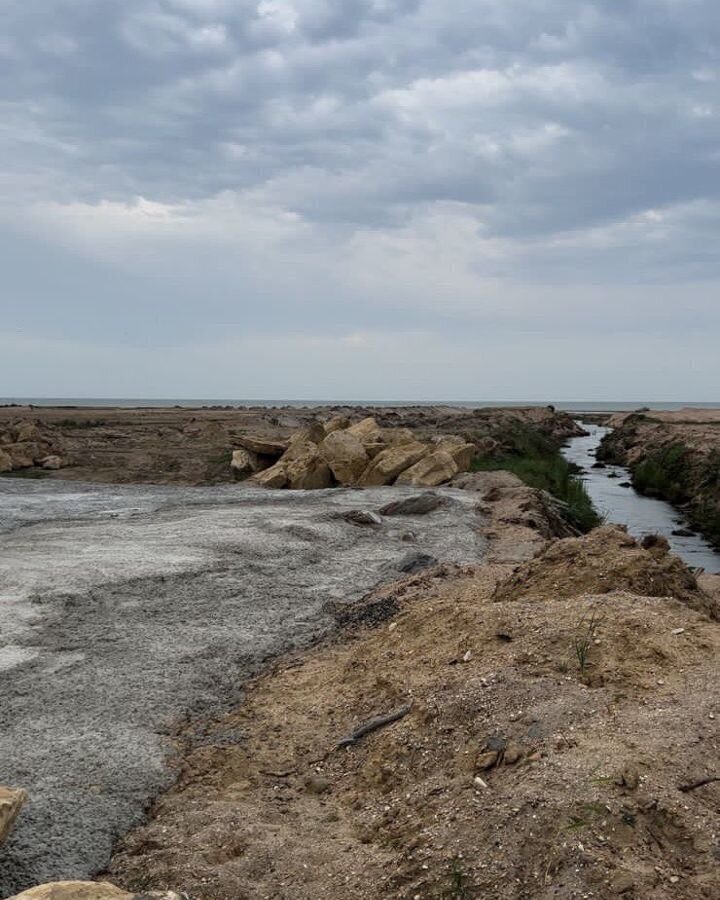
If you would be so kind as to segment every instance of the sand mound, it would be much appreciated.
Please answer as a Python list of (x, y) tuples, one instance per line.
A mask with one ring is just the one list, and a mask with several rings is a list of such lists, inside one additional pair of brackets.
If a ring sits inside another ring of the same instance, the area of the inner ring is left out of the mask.
[[(227, 718), (185, 735), (189, 750), (178, 786), (160, 802), (146, 825), (127, 838), (111, 866), (114, 881), (136, 888), (175, 886), (202, 900), (278, 897), (299, 900), (426, 900), (551, 900), (629, 896), (659, 900), (708, 900), (720, 891), (713, 836), (720, 784), (685, 794), (677, 786), (715, 770), (714, 714), (720, 696), (713, 658), (720, 647), (718, 625), (679, 601), (616, 592), (563, 599), (493, 601), (497, 580), (507, 575), (506, 566), (423, 573), (388, 593), (398, 605), (346, 640), (286, 662), (251, 686), (242, 707)], [(378, 715), (404, 709), (411, 702), (409, 714), (347, 746), (337, 746), (342, 737)], [(582, 664), (577, 645), (587, 641)]]
[(642, 546), (621, 527), (613, 525), (599, 527), (585, 537), (558, 540), (551, 543), (534, 559), (522, 565), (496, 589), (494, 599), (499, 601), (573, 598), (585, 594), (603, 594), (613, 591), (625, 591), (647, 597), (671, 597), (718, 619), (718, 604), (700, 589), (694, 576), (681, 560), (668, 552), (667, 542), (660, 540)]

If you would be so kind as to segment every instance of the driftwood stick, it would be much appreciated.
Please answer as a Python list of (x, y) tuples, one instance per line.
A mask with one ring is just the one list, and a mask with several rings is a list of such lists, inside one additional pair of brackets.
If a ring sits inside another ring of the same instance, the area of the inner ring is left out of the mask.
[(720, 775), (713, 775), (691, 782), (679, 785), (678, 789), (682, 792), (689, 792), (706, 785), (716, 782), (720, 782)]
[(379, 729), (402, 719), (410, 712), (413, 704), (409, 704), (389, 714), (376, 716), (361, 725), (337, 743), (337, 748), (353, 745), (365, 736)]

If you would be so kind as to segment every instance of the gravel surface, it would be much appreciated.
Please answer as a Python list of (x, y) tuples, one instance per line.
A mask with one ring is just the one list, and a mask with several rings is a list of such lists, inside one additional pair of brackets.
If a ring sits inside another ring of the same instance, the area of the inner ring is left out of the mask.
[[(353, 602), (378, 583), (397, 578), (410, 550), (453, 562), (478, 561), (485, 552), (474, 495), (451, 489), (438, 490), (449, 502), (427, 515), (385, 520), (381, 528), (350, 524), (342, 514), (355, 509), (375, 510), (392, 500), (417, 494), (417, 490), (396, 488), (305, 492), (271, 492), (234, 486), (201, 488), (99, 486), (0, 478), (0, 783), (27, 788), (31, 797), (0, 856), (0, 896), (5, 897), (39, 882), (90, 877), (107, 863), (114, 840), (139, 821), (152, 798), (170, 782), (171, 732), (186, 717), (214, 713), (239, 700), (243, 682), (265, 659), (313, 640), (333, 627), (324, 605), (328, 600)], [(411, 544), (402, 538), (410, 530), (417, 536)]]

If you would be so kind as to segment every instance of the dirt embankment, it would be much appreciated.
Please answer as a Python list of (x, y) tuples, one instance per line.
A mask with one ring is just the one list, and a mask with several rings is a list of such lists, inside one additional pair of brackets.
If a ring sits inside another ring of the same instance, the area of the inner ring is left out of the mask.
[(620, 529), (607, 527), (585, 536), (545, 542), (541, 532), (554, 530), (540, 497), (503, 472), (471, 476), (490, 519), (486, 533), (496, 541), (499, 561), (481, 566), (439, 566), (373, 593), (346, 618), (338, 640), (285, 660), (248, 686), (244, 704), (229, 716), (190, 727), (179, 736), (183, 757), (177, 785), (155, 805), (146, 825), (128, 836), (119, 848), (108, 875), (128, 889), (173, 888), (200, 900), (381, 900), (387, 898), (430, 900), (574, 900), (623, 896), (640, 900), (710, 900), (720, 895), (717, 819), (720, 784), (712, 783), (684, 792), (678, 788), (717, 772), (720, 626), (705, 613), (715, 603), (661, 544), (641, 548)]
[(441, 434), (455, 434), (475, 444), (480, 452), (502, 451), (504, 443), (520, 428), (536, 429), (557, 443), (578, 432), (571, 417), (546, 406), (517, 409), (401, 406), (397, 407), (232, 408), (195, 409), (41, 408), (0, 407), (0, 472), (112, 483), (171, 483), (200, 484), (232, 481), (230, 465), (233, 450), (240, 446), (238, 439), (251, 434), (271, 441), (286, 441), (294, 432), (316, 421), (343, 415), (354, 422), (373, 415), (382, 428), (411, 428), (419, 441), (429, 440)]
[(603, 441), (598, 454), (599, 458), (626, 466), (631, 470), (634, 487), (643, 493), (662, 498), (684, 509), (691, 523), (720, 548), (720, 410), (705, 410), (689, 409), (675, 412), (615, 416), (609, 423), (615, 430)]

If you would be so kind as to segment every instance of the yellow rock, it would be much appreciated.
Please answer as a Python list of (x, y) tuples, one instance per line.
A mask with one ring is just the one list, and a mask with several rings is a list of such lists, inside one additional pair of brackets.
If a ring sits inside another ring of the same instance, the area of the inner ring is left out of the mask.
[(337, 430), (329, 434), (320, 445), (320, 452), (330, 468), (335, 478), (339, 483), (347, 485), (355, 483), (366, 469), (370, 461), (367, 453), (361, 441), (354, 435), (347, 431)]
[(21, 789), (14, 789), (0, 786), (0, 845), (2, 845), (11, 830), (20, 811), (27, 798), (27, 793)]
[(458, 472), (458, 468), (452, 456), (444, 450), (436, 450), (426, 456), (414, 465), (404, 471), (397, 479), (397, 484), (404, 484), (429, 487), (437, 486), (452, 479)]
[(358, 483), (362, 486), (377, 486), (390, 484), (394, 482), (398, 475), (416, 463), (427, 453), (428, 449), (427, 445), (418, 443), (386, 448), (375, 457), (360, 478)]
[(348, 432), (358, 438), (363, 444), (374, 443), (384, 443), (384, 438), (383, 431), (378, 424), (374, 417), (369, 417), (354, 424), (347, 429)]
[(288, 475), (284, 464), (279, 462), (274, 465), (252, 476), (246, 483), (251, 483), (263, 487), (278, 489), (286, 487), (288, 483)]

